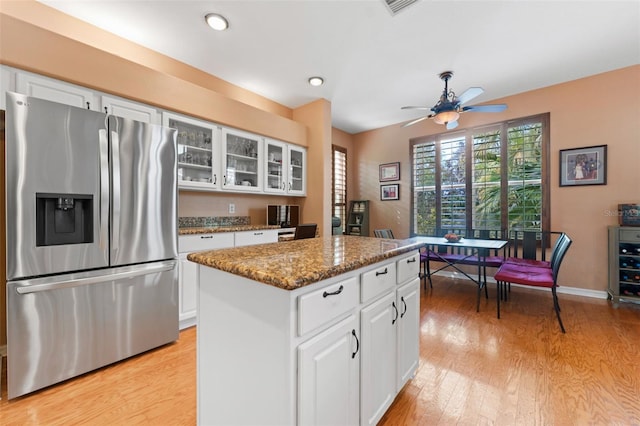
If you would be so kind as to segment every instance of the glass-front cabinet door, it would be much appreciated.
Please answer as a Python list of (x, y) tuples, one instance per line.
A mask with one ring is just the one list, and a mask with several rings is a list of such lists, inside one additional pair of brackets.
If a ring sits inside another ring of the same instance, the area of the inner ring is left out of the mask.
[(306, 175), (307, 171), (306, 160), (306, 149), (292, 145), (288, 145), (288, 157), (289, 165), (288, 176), (287, 193), (294, 195), (306, 195)]
[(264, 192), (281, 193), (286, 193), (288, 184), (287, 175), (287, 152), (287, 144), (269, 139), (265, 139), (265, 156), (266, 160), (265, 175), (265, 185)]
[(223, 174), (222, 188), (244, 191), (262, 191), (262, 166), (263, 160), (262, 155), (262, 137), (237, 130), (222, 128), (223, 152)]
[(177, 129), (178, 181), (179, 188), (198, 190), (214, 190), (220, 188), (220, 178), (219, 174), (220, 156), (219, 142), (220, 128), (211, 123), (171, 113), (164, 112), (163, 117), (163, 125)]

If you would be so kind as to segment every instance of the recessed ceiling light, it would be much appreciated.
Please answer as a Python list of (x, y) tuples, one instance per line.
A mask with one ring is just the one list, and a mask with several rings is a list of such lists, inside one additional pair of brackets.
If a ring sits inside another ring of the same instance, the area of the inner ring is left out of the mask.
[(324, 82), (323, 78), (316, 76), (315, 77), (311, 77), (308, 81), (310, 85), (315, 86), (321, 86)]
[(213, 13), (205, 15), (205, 19), (208, 25), (215, 30), (221, 31), (226, 30), (229, 26), (227, 19), (221, 15)]

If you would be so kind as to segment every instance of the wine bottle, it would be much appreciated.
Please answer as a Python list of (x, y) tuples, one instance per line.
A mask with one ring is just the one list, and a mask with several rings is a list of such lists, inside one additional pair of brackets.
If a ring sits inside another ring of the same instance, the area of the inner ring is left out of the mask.
[(628, 281), (630, 280), (629, 275), (626, 274), (626, 273), (622, 273), (624, 274), (621, 274), (621, 281)]
[(625, 247), (621, 247), (620, 249), (620, 253), (625, 254), (629, 253), (628, 252), (628, 249)]
[(628, 268), (629, 266), (629, 264), (626, 258), (622, 259), (621, 259), (620, 263), (620, 267), (623, 268)]
[(631, 290), (631, 286), (627, 285), (621, 285), (620, 288), (620, 294), (626, 295), (629, 296), (634, 295), (633, 291)]

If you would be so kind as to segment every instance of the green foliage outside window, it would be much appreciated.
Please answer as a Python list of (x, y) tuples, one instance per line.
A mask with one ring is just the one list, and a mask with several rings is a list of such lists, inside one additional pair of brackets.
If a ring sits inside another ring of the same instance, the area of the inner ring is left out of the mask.
[[(541, 230), (543, 209), (543, 168), (545, 164), (543, 156), (544, 130), (545, 120), (530, 121), (516, 125), (504, 123), (480, 130), (469, 130), (463, 133), (439, 135), (413, 144), (413, 233), (417, 235), (434, 235), (436, 230), (495, 229), (512, 229)], [(471, 164), (467, 164), (466, 158), (472, 158)]]

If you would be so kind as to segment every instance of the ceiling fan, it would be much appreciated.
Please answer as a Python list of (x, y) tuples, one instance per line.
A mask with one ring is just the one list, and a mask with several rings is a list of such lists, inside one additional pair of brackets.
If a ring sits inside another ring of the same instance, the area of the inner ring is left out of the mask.
[(406, 123), (401, 127), (407, 127), (426, 119), (433, 118), (436, 123), (441, 124), (445, 124), (447, 129), (455, 129), (458, 125), (458, 120), (460, 113), (469, 111), (484, 112), (499, 112), (503, 111), (507, 108), (506, 104), (481, 105), (471, 106), (463, 106), (463, 104), (478, 96), (485, 91), (479, 87), (470, 87), (458, 97), (454, 92), (448, 89), (448, 81), (453, 75), (453, 71), (444, 71), (439, 76), (445, 82), (445, 86), (442, 95), (434, 107), (420, 106), (405, 106), (400, 109), (407, 109), (430, 110), (431, 114)]

